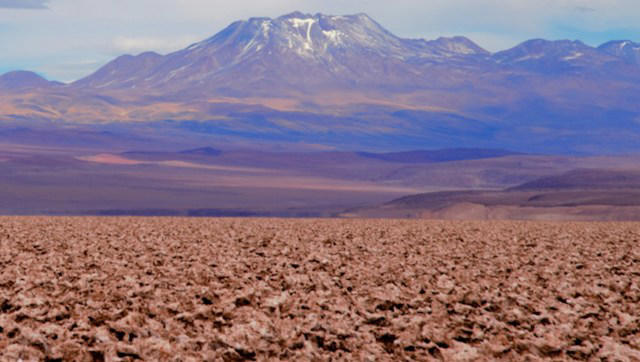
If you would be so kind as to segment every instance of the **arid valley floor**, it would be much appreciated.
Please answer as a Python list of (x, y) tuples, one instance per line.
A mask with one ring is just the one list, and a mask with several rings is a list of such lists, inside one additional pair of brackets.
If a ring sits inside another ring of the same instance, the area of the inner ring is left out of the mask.
[(186, 361), (213, 360), (377, 360), (567, 360), (640, 361), (640, 223), (455, 222), (451, 221), (265, 219), (99, 218), (2, 217), (0, 227), (0, 360), (107, 360)]

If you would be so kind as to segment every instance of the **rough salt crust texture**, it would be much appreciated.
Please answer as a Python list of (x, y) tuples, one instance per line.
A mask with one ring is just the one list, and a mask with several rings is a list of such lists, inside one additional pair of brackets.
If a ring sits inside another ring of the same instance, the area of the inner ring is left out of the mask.
[(640, 224), (616, 223), (439, 222), (435, 221), (119, 218), (36, 218), (0, 217), (0, 360), (145, 360), (149, 361), (252, 360), (448, 360), (452, 361), (527, 360), (567, 360), (640, 361)]

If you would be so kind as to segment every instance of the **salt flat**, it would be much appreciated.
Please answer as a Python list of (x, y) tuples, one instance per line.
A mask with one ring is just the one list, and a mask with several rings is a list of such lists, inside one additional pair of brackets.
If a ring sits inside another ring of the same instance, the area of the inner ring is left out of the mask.
[(640, 361), (640, 223), (478, 222), (383, 220), (119, 218), (2, 217), (0, 227), (0, 360), (354, 360), (489, 360), (584, 359)]

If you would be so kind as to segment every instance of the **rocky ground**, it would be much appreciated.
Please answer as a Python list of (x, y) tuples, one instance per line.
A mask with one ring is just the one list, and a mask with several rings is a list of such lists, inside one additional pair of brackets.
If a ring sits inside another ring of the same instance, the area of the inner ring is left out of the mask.
[(626, 223), (439, 222), (435, 221), (128, 218), (92, 218), (0, 217), (0, 360), (80, 360), (84, 361), (149, 360), (185, 361), (216, 360), (460, 360), (569, 360), (640, 361), (640, 224)]

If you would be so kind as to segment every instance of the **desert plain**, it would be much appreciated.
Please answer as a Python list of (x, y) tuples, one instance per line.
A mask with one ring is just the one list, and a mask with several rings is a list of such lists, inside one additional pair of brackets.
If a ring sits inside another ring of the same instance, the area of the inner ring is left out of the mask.
[(469, 361), (554, 360), (640, 361), (640, 223), (382, 220), (83, 217), (1, 217), (0, 226), (0, 361), (136, 361), (349, 360), (366, 361), (421, 360)]

